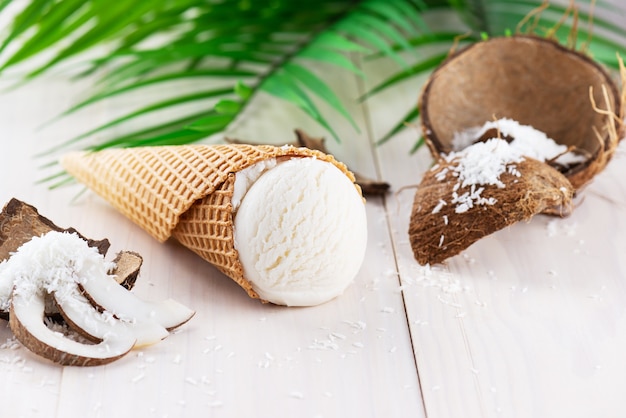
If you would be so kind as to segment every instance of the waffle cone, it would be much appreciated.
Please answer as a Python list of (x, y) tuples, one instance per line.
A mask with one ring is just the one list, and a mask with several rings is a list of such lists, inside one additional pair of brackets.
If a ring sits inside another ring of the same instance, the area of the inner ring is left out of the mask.
[(234, 244), (233, 210), (231, 200), (234, 191), (235, 173), (263, 160), (284, 157), (313, 157), (334, 164), (354, 182), (354, 177), (345, 166), (329, 155), (309, 149), (283, 146), (227, 144), (223, 145), (197, 145), (129, 148), (125, 149), (111, 149), (92, 153), (80, 152), (68, 154), (60, 162), (67, 172), (101, 196), (123, 214), (162, 243), (172, 237), (226, 274), (244, 288), (251, 297), (258, 298), (249, 281), (244, 277), (243, 268)]

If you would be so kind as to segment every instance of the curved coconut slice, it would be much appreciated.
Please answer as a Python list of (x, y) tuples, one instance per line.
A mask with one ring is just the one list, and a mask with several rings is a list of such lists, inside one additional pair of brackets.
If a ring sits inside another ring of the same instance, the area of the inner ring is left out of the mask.
[(43, 321), (44, 311), (44, 299), (42, 294), (22, 295), (14, 292), (11, 305), (9, 325), (16, 338), (28, 349), (41, 356), (61, 365), (82, 366), (95, 366), (109, 363), (122, 357), (130, 351), (135, 344), (135, 340), (127, 336), (109, 336), (105, 338), (98, 344), (91, 345), (87, 344), (82, 344), (65, 337), (61, 334), (53, 331), (46, 327)]
[(113, 278), (105, 277), (87, 280), (79, 285), (86, 298), (98, 308), (109, 312), (123, 320), (132, 321), (154, 321), (168, 330), (174, 329), (184, 324), (192, 318), (195, 312), (187, 307), (171, 299), (160, 302), (149, 302), (142, 300), (121, 286)]
[(419, 104), (425, 138), (435, 158), (453, 151), (452, 141), (455, 133), (478, 127), (493, 119), (509, 118), (544, 132), (558, 143), (572, 148), (587, 158), (562, 170), (575, 188), (579, 189), (605, 167), (623, 134), (623, 108), (618, 87), (605, 70), (587, 56), (547, 39), (531, 36), (513, 36), (496, 38), (474, 44), (452, 55), (433, 73), (423, 89)]
[(62, 299), (54, 295), (61, 316), (72, 329), (91, 341), (100, 342), (109, 337), (115, 335), (136, 340), (135, 347), (140, 347), (156, 343), (165, 338), (169, 335), (168, 330), (154, 321), (146, 321), (138, 320), (130, 322), (123, 321), (106, 312), (101, 312), (94, 308), (90, 301), (81, 294), (76, 287), (71, 293)]
[(449, 174), (454, 163), (443, 160), (431, 170), (426, 173), (416, 193), (410, 221), (409, 236), (415, 258), (422, 265), (440, 263), (464, 250), (481, 238), (519, 221), (528, 219), (536, 214), (548, 211), (555, 214), (568, 215), (574, 191), (568, 179), (547, 164), (527, 158), (515, 164), (514, 170), (510, 169), (499, 176), (500, 185), (466, 186), (459, 186), (458, 177)]

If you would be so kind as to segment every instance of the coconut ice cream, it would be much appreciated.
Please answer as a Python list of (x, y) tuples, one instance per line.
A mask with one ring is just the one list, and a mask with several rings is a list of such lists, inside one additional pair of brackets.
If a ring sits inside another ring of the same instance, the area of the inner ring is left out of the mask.
[[(307, 306), (320, 304), (341, 294), (357, 274), (364, 257), (367, 237), (366, 217), (362, 198), (350, 180), (333, 164), (312, 158), (294, 158), (275, 164), (262, 163), (237, 174), (235, 185), (235, 195), (242, 193), (241, 188), (245, 190), (240, 204), (234, 208), (236, 212), (234, 223), (235, 245), (244, 269), (244, 273), (262, 299), (278, 304), (293, 306)], [(250, 174), (255, 174), (259, 177), (249, 184)]]
[(356, 275), (364, 258), (367, 230), (363, 197), (352, 173), (331, 155), (304, 147), (259, 145), (225, 144), (221, 145), (193, 145), (112, 149), (91, 153), (71, 153), (61, 160), (63, 167), (78, 180), (103, 197), (130, 219), (161, 242), (173, 238), (212, 264), (246, 290), (249, 296), (278, 304), (299, 306), (320, 304), (342, 293)]

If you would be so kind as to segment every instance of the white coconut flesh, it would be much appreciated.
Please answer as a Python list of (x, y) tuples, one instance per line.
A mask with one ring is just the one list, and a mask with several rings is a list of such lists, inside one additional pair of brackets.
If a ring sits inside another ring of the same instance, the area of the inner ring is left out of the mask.
[(139, 347), (154, 344), (167, 337), (169, 333), (164, 327), (154, 321), (136, 321), (128, 322), (117, 318), (108, 311), (100, 311), (94, 308), (90, 301), (81, 294), (77, 287), (69, 298), (64, 301), (58, 301), (55, 294), (54, 297), (62, 317), (85, 337), (98, 342), (115, 335), (126, 336), (137, 340), (135, 346)]
[(100, 343), (91, 345), (80, 343), (52, 330), (46, 326), (43, 319), (45, 303), (43, 295), (35, 293), (31, 295), (13, 294), (10, 311), (10, 326), (17, 339), (26, 347), (33, 352), (62, 365), (79, 365), (84, 366), (105, 364), (118, 359), (130, 351), (135, 344), (135, 340), (130, 334), (122, 335), (118, 334), (106, 336)]
[(115, 280), (108, 276), (98, 280), (89, 280), (80, 284), (86, 295), (96, 306), (111, 313), (122, 320), (136, 322), (155, 322), (167, 330), (171, 330), (185, 323), (194, 315), (194, 311), (183, 305), (171, 299), (160, 302), (154, 302), (144, 301), (118, 284)]
[[(16, 336), (23, 344), (34, 352), (61, 364), (88, 365), (102, 364), (119, 358), (135, 346), (142, 346), (158, 342), (168, 335), (168, 329), (176, 328), (190, 319), (195, 313), (183, 305), (172, 300), (161, 302), (145, 302), (117, 283), (114, 276), (107, 274), (111, 267), (98, 252), (77, 235), (53, 231), (39, 237), (35, 237), (23, 245), (7, 260), (0, 263), (0, 310), (10, 311), (10, 327)], [(82, 344), (48, 328), (44, 322), (46, 299), (53, 299), (72, 330), (98, 344)]]
[(13, 277), (7, 274), (2, 274), (2, 272), (5, 267), (7, 262), (6, 260), (0, 263), (0, 312), (9, 312), (10, 306), (10, 302), (11, 294), (13, 290)]

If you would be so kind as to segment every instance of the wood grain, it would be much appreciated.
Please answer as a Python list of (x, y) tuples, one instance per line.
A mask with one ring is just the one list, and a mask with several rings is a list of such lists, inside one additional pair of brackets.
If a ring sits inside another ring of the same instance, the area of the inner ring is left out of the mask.
[[(0, 371), (1, 415), (32, 417), (251, 417), (482, 417), (620, 417), (626, 407), (623, 391), (626, 373), (626, 185), (625, 150), (620, 147), (614, 160), (584, 191), (572, 216), (564, 220), (541, 216), (493, 234), (442, 265), (422, 268), (413, 259), (407, 233), (414, 188), (432, 160), (426, 149), (408, 153), (420, 133), (409, 128), (381, 147), (373, 144), (397, 121), (398, 115), (417, 102), (421, 82), (417, 79), (362, 103), (350, 102), (350, 110), (365, 129), (358, 133), (346, 123), (337, 124), (342, 143), (327, 140), (329, 148), (340, 159), (363, 174), (391, 183), (393, 191), (383, 198), (369, 198), (367, 205), (369, 239), (365, 262), (354, 284), (340, 297), (319, 307), (294, 309), (265, 305), (248, 298), (238, 286), (192, 253), (173, 242), (159, 244), (90, 192), (75, 199), (80, 187), (51, 190), (35, 182), (55, 170), (38, 168), (44, 160), (33, 158), (36, 152), (139, 106), (144, 95), (97, 105), (39, 130), (37, 125), (56, 116), (88, 88), (88, 83), (69, 84), (60, 77), (49, 76), (0, 96), (0, 124), (3, 139), (0, 160), (0, 202), (15, 197), (32, 204), (61, 227), (73, 226), (89, 237), (111, 239), (111, 257), (122, 248), (142, 253), (145, 262), (134, 292), (146, 299), (174, 298), (198, 311), (191, 322), (159, 344), (140, 350), (113, 364), (95, 368), (62, 368), (39, 359), (11, 341), (11, 331), (0, 323)], [(250, 106), (248, 118), (238, 122), (228, 135), (251, 141), (278, 143), (292, 142), (295, 127), (322, 137), (325, 133), (296, 109), (286, 108), (269, 97), (261, 97)], [(369, 61), (357, 63), (367, 71), (368, 79), (332, 77), (328, 79), (342, 96), (356, 98), (397, 69), (391, 64)]]

